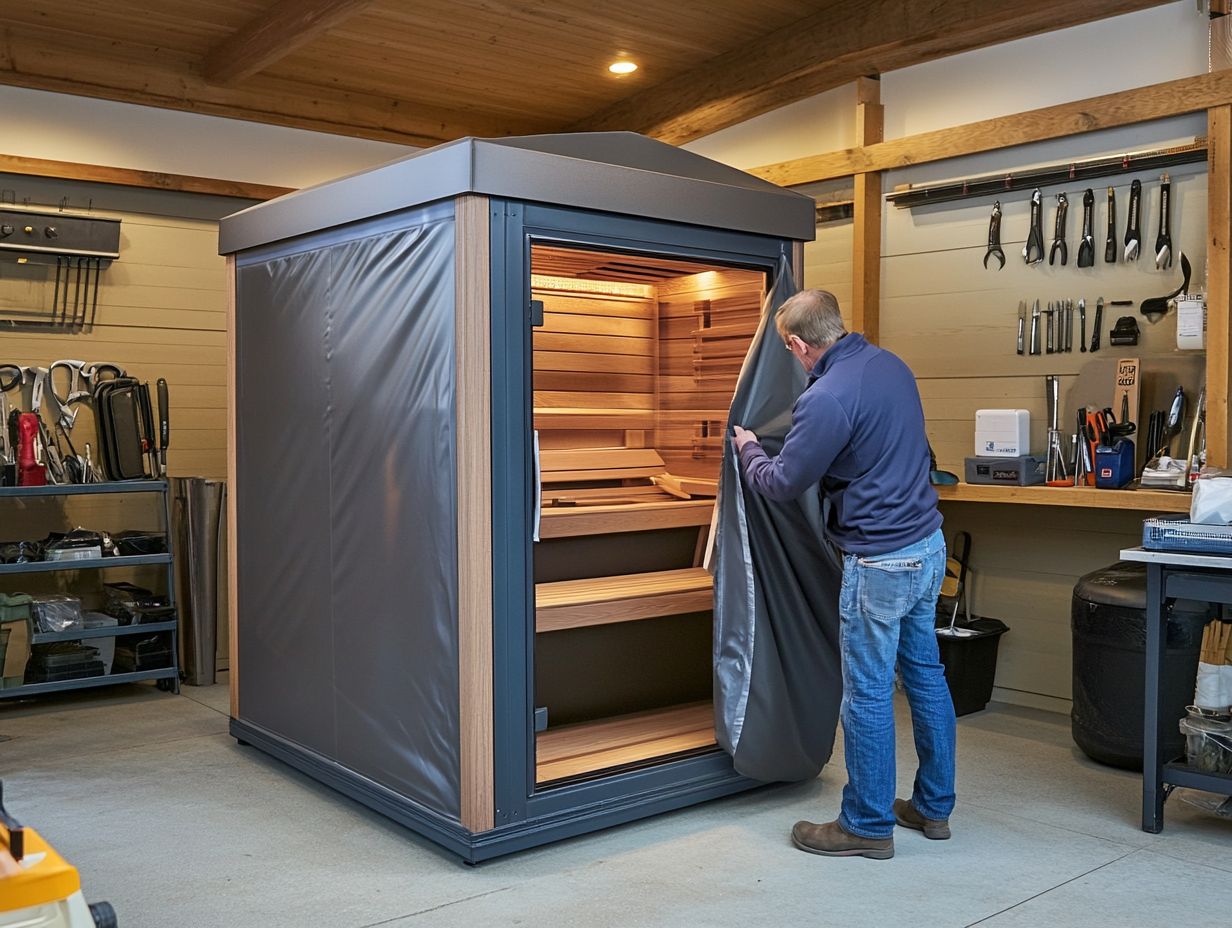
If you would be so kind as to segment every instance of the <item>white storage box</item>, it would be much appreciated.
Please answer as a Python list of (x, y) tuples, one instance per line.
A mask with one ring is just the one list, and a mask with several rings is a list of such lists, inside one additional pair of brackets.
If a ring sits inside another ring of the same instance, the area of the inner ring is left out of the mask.
[(977, 457), (1022, 457), (1030, 454), (1030, 415), (1027, 409), (983, 409), (976, 412), (974, 452)]

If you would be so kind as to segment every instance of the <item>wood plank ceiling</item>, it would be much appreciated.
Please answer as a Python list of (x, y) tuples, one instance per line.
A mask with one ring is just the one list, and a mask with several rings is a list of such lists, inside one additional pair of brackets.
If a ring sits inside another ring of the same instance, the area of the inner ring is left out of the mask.
[[(646, 0), (622, 4), (573, 0), (175, 0), (27, 0), (0, 5), (0, 83), (417, 145), (429, 145), (467, 135), (492, 136), (587, 129), (630, 129), (678, 144), (851, 80), (965, 50), (1157, 5), (1167, 0), (861, 0)], [(606, 65), (624, 55), (641, 66), (633, 75), (614, 76)]]

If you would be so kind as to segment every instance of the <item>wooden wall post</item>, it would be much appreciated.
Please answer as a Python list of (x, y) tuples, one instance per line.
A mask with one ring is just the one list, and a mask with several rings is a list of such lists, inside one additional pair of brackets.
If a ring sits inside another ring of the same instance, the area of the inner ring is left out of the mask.
[[(852, 330), (862, 332), (871, 343), (879, 340), (880, 270), (882, 223), (882, 173), (874, 171), (854, 174), (853, 235), (853, 271)], [(861, 147), (881, 142), (883, 138), (884, 109), (880, 101), (880, 82), (878, 78), (859, 78), (856, 82), (857, 93), (856, 126), (857, 144)]]
[(1232, 105), (1225, 104), (1208, 109), (1208, 270), (1207, 293), (1208, 314), (1207, 333), (1207, 404), (1206, 427), (1208, 464), (1227, 467), (1232, 460), (1229, 433), (1229, 393), (1232, 389), (1232, 368), (1229, 363), (1232, 352), (1232, 327), (1229, 320), (1229, 309), (1232, 298)]

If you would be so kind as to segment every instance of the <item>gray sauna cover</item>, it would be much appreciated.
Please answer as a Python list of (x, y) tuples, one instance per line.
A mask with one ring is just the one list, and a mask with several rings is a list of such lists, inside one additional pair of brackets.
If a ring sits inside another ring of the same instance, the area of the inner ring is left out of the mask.
[[(710, 566), (715, 578), (714, 672), (717, 739), (741, 774), (760, 781), (796, 781), (814, 778), (831, 756), (842, 690), (838, 640), (838, 600), (842, 562), (825, 538), (820, 492), (815, 489), (793, 503), (775, 503), (746, 488), (730, 441), (725, 447), (718, 498), (715, 544)], [(773, 322), (779, 308), (797, 289), (785, 259), (764, 304), (761, 322), (740, 374), (729, 421), (755, 431), (769, 454), (779, 452), (790, 424), (792, 406), (806, 384), (806, 374), (782, 344)]]
[(371, 221), (242, 260), (238, 275), (238, 409), (240, 644), (243, 672), (240, 718), (351, 771), (452, 821), (459, 815), (456, 470), (454, 339), (455, 230), (452, 204), (442, 204)]

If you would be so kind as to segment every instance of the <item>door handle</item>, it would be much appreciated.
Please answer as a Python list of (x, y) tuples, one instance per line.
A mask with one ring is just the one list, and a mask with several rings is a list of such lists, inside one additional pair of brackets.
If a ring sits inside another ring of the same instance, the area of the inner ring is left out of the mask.
[(542, 475), (541, 468), (539, 434), (538, 430), (533, 430), (533, 460), (535, 481), (532, 541), (540, 542), (540, 532), (542, 509)]

